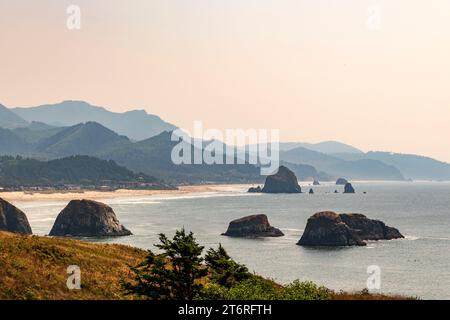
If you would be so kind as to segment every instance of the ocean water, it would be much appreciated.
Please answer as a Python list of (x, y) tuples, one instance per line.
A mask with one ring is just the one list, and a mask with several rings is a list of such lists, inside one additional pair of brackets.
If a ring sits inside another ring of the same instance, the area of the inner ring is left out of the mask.
[[(120, 243), (154, 250), (153, 244), (158, 243), (158, 233), (165, 233), (170, 236), (181, 227), (194, 232), (198, 241), (207, 248), (214, 247), (221, 243), (235, 260), (248, 266), (250, 270), (285, 284), (296, 279), (309, 280), (336, 290), (360, 290), (366, 287), (368, 266), (377, 265), (381, 271), (381, 289), (373, 292), (395, 293), (417, 296), (423, 299), (450, 299), (450, 182), (354, 182), (356, 194), (333, 194), (335, 188), (341, 191), (342, 187), (329, 184), (313, 187), (315, 194), (272, 195), (266, 194), (249, 194), (245, 192), (248, 186), (225, 186), (221, 191), (169, 197), (152, 196), (144, 198), (104, 200), (112, 206), (121, 222), (135, 234), (128, 237), (83, 240), (99, 242)], [(310, 216), (316, 212), (330, 210), (340, 213), (361, 213), (399, 229), (407, 238), (398, 240), (371, 242), (365, 247), (325, 248), (307, 248), (296, 245)], [(247, 215), (265, 213), (271, 224), (284, 232), (286, 236), (278, 238), (250, 239), (231, 238), (219, 235), (225, 232), (230, 221)], [(15, 204), (26, 212), (34, 233), (42, 235), (48, 234), (57, 215), (65, 206), (65, 202), (24, 202)], [(308, 191), (310, 187), (302, 183), (303, 190)]]

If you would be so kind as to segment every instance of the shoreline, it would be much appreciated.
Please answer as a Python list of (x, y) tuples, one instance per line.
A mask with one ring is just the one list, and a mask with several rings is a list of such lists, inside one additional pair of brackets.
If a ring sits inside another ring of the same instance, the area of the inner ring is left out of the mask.
[(123, 199), (141, 197), (164, 196), (177, 196), (203, 193), (222, 192), (227, 192), (227, 189), (231, 186), (236, 187), (248, 188), (247, 184), (234, 185), (224, 184), (218, 184), (214, 185), (197, 185), (181, 186), (176, 190), (145, 190), (121, 189), (113, 191), (87, 190), (79, 190), (61, 191), (57, 190), (53, 191), (16, 191), (0, 192), (0, 198), (13, 202), (16, 201), (24, 202), (43, 201), (65, 201), (87, 199), (92, 200)]
[[(86, 199), (91, 200), (125, 199), (136, 198), (143, 198), (155, 196), (175, 196), (208, 193), (233, 192), (239, 189), (245, 192), (251, 187), (261, 185), (262, 187), (265, 183), (252, 183), (227, 184), (204, 184), (180, 186), (175, 190), (166, 189), (156, 190), (130, 189), (120, 189), (113, 191), (91, 190), (56, 190), (34, 191), (0, 191), (0, 197), (8, 201), (30, 202), (37, 201), (65, 201)], [(326, 186), (335, 186), (334, 182), (321, 182), (321, 186), (313, 186), (311, 181), (298, 181), (302, 188)], [(354, 180), (353, 183), (365, 184), (372, 183), (399, 183), (399, 181), (378, 181)], [(431, 181), (415, 181), (415, 183), (429, 183), (450, 184), (450, 181), (441, 182)], [(414, 182), (403, 181), (402, 183), (410, 184)]]

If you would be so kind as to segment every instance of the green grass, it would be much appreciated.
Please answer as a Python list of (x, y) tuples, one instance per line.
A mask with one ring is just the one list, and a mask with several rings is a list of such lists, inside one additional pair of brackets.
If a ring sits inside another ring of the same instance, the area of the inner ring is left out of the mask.
[(228, 300), (328, 300), (332, 299), (332, 292), (324, 287), (320, 287), (311, 282), (305, 282), (295, 281), (288, 285), (284, 286), (278, 284), (270, 280), (257, 276), (250, 277), (250, 279), (243, 281), (229, 289), (213, 284), (208, 284), (204, 290), (205, 299)]

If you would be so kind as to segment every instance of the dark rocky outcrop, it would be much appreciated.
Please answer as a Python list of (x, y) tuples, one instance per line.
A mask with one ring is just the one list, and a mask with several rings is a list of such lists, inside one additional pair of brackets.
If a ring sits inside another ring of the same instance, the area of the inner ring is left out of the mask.
[(10, 203), (1, 198), (0, 199), (0, 231), (3, 231), (15, 233), (27, 235), (32, 234), (32, 230), (29, 223), (25, 213)]
[(265, 184), (262, 190), (263, 193), (301, 193), (301, 188), (298, 184), (297, 178), (293, 172), (284, 166), (280, 166), (277, 173), (266, 178)]
[(284, 235), (280, 230), (270, 225), (267, 216), (263, 214), (258, 214), (245, 217), (235, 220), (231, 221), (228, 228), (226, 232), (222, 234), (227, 236), (234, 237), (278, 237)]
[(314, 194), (314, 190), (312, 188), (309, 190), (309, 194)]
[(355, 189), (353, 187), (351, 183), (346, 183), (344, 189), (344, 193), (355, 193)]
[(252, 187), (248, 189), (248, 193), (258, 193), (262, 192), (262, 188), (259, 186), (255, 187)]
[(338, 180), (337, 178), (336, 185), (344, 185), (348, 183), (348, 182), (347, 180), (343, 178), (339, 178)]
[(304, 246), (353, 246), (351, 245), (363, 246), (366, 244), (363, 240), (390, 240), (404, 237), (397, 229), (386, 226), (383, 222), (376, 220), (372, 220), (361, 214), (337, 214), (333, 212), (319, 212), (309, 218), (304, 232), (301, 238), (297, 244)]
[(373, 220), (368, 218), (364, 215), (360, 214), (340, 214), (342, 221), (346, 224), (352, 229), (364, 240), (390, 240), (400, 238), (404, 238), (398, 229), (392, 227), (386, 226), (384, 222), (377, 220)]
[(103, 203), (87, 200), (72, 200), (58, 216), (50, 232), (50, 236), (73, 236), (92, 237), (115, 236), (125, 236), (133, 234), (120, 224), (112, 208)]
[(301, 238), (297, 244), (304, 246), (345, 246), (358, 245), (362, 246), (365, 245), (364, 241), (348, 226), (342, 221), (339, 215), (333, 212), (318, 212), (308, 219), (307, 225)]

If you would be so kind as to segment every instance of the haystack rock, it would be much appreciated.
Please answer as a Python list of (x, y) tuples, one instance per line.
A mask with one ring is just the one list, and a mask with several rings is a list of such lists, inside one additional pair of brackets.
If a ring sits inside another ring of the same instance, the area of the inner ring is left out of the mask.
[(309, 218), (304, 232), (300, 240), (297, 244), (304, 246), (350, 246), (354, 245), (363, 246), (367, 244), (363, 240), (390, 240), (404, 237), (397, 229), (387, 226), (382, 222), (378, 220), (372, 220), (361, 214), (337, 214), (333, 212), (319, 212)]
[(72, 200), (58, 216), (49, 235), (52, 236), (69, 236), (92, 237), (115, 236), (125, 236), (133, 234), (130, 231), (120, 224), (112, 208), (105, 204), (99, 202), (87, 200)]
[(30, 226), (27, 218), (24, 212), (19, 209), (10, 203), (1, 198), (0, 199), (0, 231), (3, 231), (15, 233), (27, 235), (32, 234), (32, 230)]
[(348, 182), (347, 180), (343, 178), (339, 178), (338, 180), (337, 178), (336, 185), (344, 185), (348, 183)]
[(301, 188), (298, 184), (297, 178), (293, 172), (284, 166), (280, 166), (277, 173), (266, 178), (265, 184), (262, 190), (263, 193), (301, 193)]
[(222, 234), (227, 236), (234, 237), (277, 237), (285, 235), (278, 229), (273, 227), (269, 224), (267, 216), (263, 214), (258, 214), (245, 217), (235, 220), (231, 221), (228, 228), (226, 232)]
[(344, 189), (344, 193), (355, 193), (355, 189), (353, 187), (351, 183), (346, 183)]

